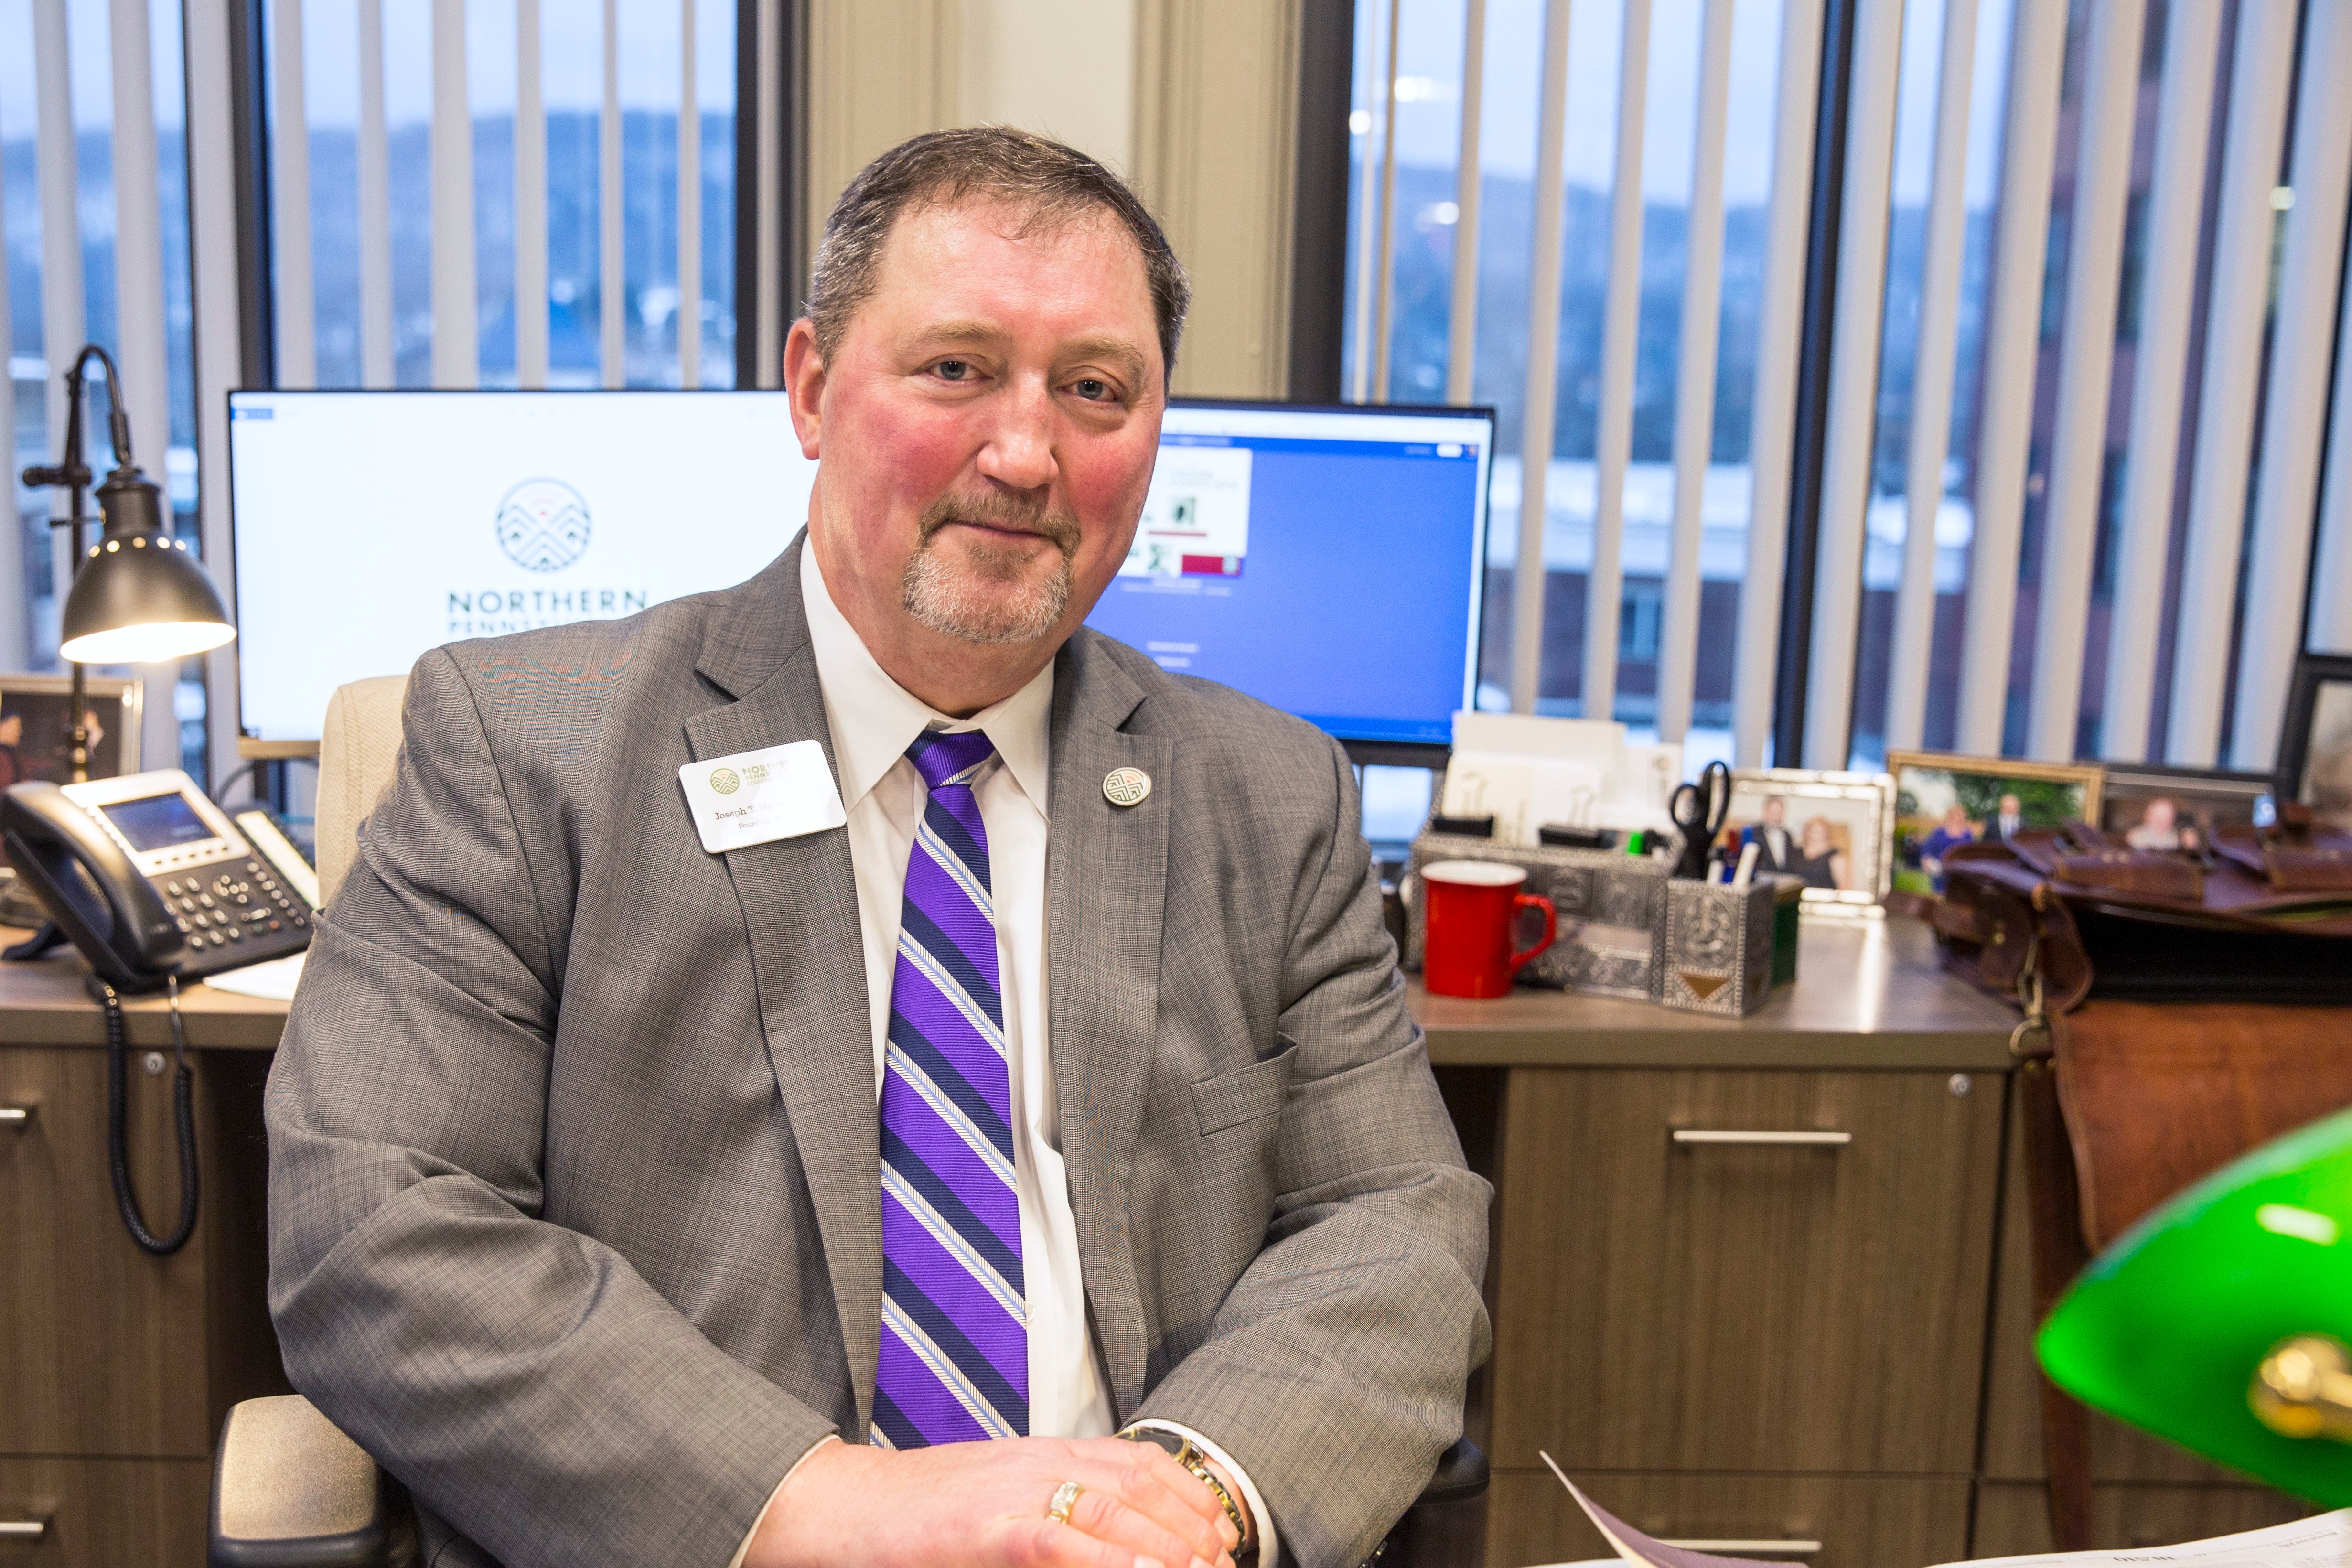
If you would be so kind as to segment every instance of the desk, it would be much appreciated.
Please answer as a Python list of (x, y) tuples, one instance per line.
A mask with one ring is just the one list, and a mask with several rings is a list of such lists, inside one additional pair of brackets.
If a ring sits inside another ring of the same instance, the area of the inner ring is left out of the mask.
[[(266, 1311), (265, 1152), (260, 1093), (285, 1008), (191, 986), (184, 1008), (195, 1062), (201, 1204), (199, 1230), (185, 1248), (167, 1260), (148, 1257), (131, 1241), (116, 1212), (106, 1155), (107, 1072), (102, 1016), (82, 988), (84, 968), (70, 952), (36, 963), (0, 965), (0, 1104), (31, 1110), (21, 1131), (0, 1128), (0, 1520), (47, 1521), (37, 1544), (0, 1543), (0, 1568), (165, 1564), (191, 1568), (203, 1562), (211, 1445), (222, 1416), (236, 1399), (286, 1390)], [(127, 1083), (129, 1162), (151, 1228), (168, 1229), (179, 1204), (170, 1071), (147, 1072), (145, 1056), (172, 1048), (163, 1002), (141, 999), (126, 1008), (134, 1051)]]
[[(1496, 1468), (1483, 1515), (1415, 1559), (1500, 1567), (1601, 1557), (1608, 1551), (1537, 1458), (1545, 1449), (1605, 1505), (1657, 1537), (1781, 1543), (1774, 1552), (1823, 1568), (1891, 1568), (2048, 1550), (2028, 1284), (2026, 1215), (2007, 1045), (2015, 1014), (1942, 970), (1922, 924), (1805, 921), (1798, 981), (1744, 1020), (1685, 1014), (1631, 1002), (1524, 990), (1488, 1003), (1412, 996), (1468, 1159), (1496, 1185), (1487, 1293), (1496, 1330), (1495, 1355), (1473, 1392), (1469, 1425)], [(2096, 1524), (2102, 1545), (2148, 1544), (2225, 1532), (2310, 1511), (2110, 1423), (2100, 1422)], [(1676, 1142), (1674, 1133), (1811, 1134), (1780, 1144)]]
[[(1493, 1494), (1407, 1560), (1519, 1564), (1598, 1557), (1604, 1549), (1535, 1458), (1546, 1447), (1611, 1507), (1657, 1535), (1818, 1542), (1817, 1568), (1902, 1568), (2042, 1544), (2016, 1140), (2008, 1107), (2008, 1011), (1937, 968), (1929, 934), (1916, 923), (1806, 921), (1798, 983), (1740, 1021), (1530, 989), (1488, 1003), (1411, 995), (1471, 1163), (1497, 1185), (1488, 1296), (1497, 1331), (1495, 1359), (1474, 1388), (1469, 1424), (1496, 1466)], [(103, 1159), (104, 1032), (71, 956), (0, 968), (0, 1103), (38, 1103), (31, 1128), (0, 1139), (0, 1518), (37, 1501), (54, 1516), (54, 1541), (24, 1564), (194, 1564), (201, 1560), (209, 1441), (230, 1401), (280, 1386), (264, 1307), (262, 1085), (283, 1006), (192, 986), (182, 1006), (198, 1066), (205, 1219), (194, 1244), (166, 1262), (138, 1253), (116, 1217)], [(2098, 1526), (2113, 1542), (2219, 1533), (2304, 1511), (2151, 1442), (2102, 1428)], [(154, 1216), (173, 1202), (167, 1086), (133, 1066), (132, 1137), (138, 1188)], [(1674, 1143), (1672, 1130), (1845, 1131), (1844, 1146), (1729, 1146)], [(128, 1008), (135, 1047), (169, 1050), (163, 1002), (142, 998)]]

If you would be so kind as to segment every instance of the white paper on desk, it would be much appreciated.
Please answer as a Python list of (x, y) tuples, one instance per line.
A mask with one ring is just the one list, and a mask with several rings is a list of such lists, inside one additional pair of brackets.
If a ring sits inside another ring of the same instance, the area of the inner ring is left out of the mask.
[(1613, 769), (1625, 745), (1626, 725), (1612, 721), (1463, 710), (1453, 715), (1452, 743), (1454, 752), (1489, 752), (1528, 758), (1593, 763), (1606, 770)]
[(1595, 763), (1480, 752), (1456, 752), (1448, 763), (1440, 810), (1446, 816), (1496, 817), (1493, 838), (1497, 844), (1533, 845), (1538, 842), (1538, 827), (1547, 823), (1591, 827), (1603, 825), (1597, 816), (1612, 770)]
[[(2261, 1530), (2177, 1546), (2020, 1556), (1939, 1565), (1943, 1568), (2144, 1568), (2176, 1564), (2192, 1568), (2352, 1568), (2352, 1508)], [(1706, 1554), (1648, 1537), (1601, 1508), (1568, 1479), (1547, 1453), (1541, 1457), (1623, 1562), (1643, 1568), (1786, 1568), (1786, 1564)]]
[(290, 1003), (303, 971), (307, 951), (208, 976), (205, 984), (216, 990), (268, 1000)]

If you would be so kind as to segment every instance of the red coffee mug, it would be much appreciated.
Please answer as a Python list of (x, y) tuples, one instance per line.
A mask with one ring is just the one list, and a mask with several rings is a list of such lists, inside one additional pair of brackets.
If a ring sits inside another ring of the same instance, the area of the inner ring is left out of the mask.
[[(1507, 995), (1519, 969), (1555, 942), (1556, 912), (1549, 899), (1518, 891), (1528, 874), (1519, 867), (1489, 861), (1454, 860), (1426, 865), (1421, 871), (1425, 928), (1423, 984), (1431, 994), (1477, 998)], [(1544, 921), (1541, 941), (1523, 951), (1516, 946), (1515, 931), (1519, 910), (1540, 910)]]

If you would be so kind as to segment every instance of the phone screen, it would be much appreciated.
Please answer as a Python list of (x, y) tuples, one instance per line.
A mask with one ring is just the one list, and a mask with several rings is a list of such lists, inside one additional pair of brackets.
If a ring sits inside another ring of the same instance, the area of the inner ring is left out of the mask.
[(215, 837), (215, 831), (180, 794), (175, 793), (101, 805), (100, 809), (136, 851), (144, 852), (202, 841)]

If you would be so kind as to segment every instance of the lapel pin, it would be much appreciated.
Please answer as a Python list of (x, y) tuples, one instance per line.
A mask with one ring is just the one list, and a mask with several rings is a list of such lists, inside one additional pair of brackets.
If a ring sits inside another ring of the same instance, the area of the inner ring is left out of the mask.
[(1124, 766), (1114, 770), (1105, 776), (1102, 787), (1105, 797), (1115, 805), (1124, 808), (1130, 808), (1141, 803), (1150, 793), (1152, 785), (1150, 776), (1139, 768)]

